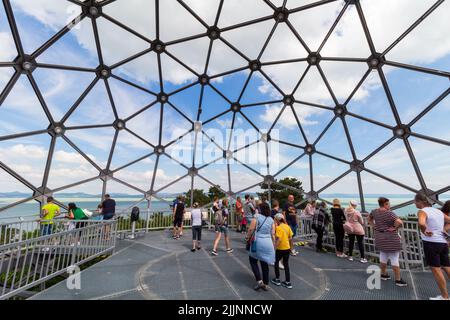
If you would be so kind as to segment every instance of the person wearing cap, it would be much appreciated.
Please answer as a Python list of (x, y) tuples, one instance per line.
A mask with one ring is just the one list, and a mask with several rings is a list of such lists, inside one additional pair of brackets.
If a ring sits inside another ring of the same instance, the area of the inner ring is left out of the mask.
[[(275, 278), (270, 281), (277, 286), (282, 286), (289, 289), (292, 289), (292, 285), (290, 279), (289, 259), (291, 248), (293, 248), (293, 233), (289, 225), (288, 226), (282, 213), (275, 214), (275, 245), (276, 249), (275, 256), (275, 262), (274, 266), (275, 272)], [(280, 272), (279, 263), (282, 259), (285, 272), (285, 281), (283, 282), (280, 281)]]
[(199, 205), (196, 201), (193, 205), (193, 209), (191, 211), (192, 226), (193, 244), (191, 251), (194, 252), (201, 249), (200, 243), (201, 239), (202, 227), (202, 215), (200, 207), (199, 209)]
[(367, 263), (367, 260), (365, 259), (364, 242), (365, 232), (364, 227), (364, 222), (360, 212), (356, 209), (358, 205), (355, 200), (351, 200), (348, 206), (345, 211), (346, 221), (347, 219), (346, 226), (349, 239), (349, 247), (348, 256), (350, 261), (353, 261), (353, 250), (354, 246), (355, 238), (356, 237), (360, 254), (360, 263)]

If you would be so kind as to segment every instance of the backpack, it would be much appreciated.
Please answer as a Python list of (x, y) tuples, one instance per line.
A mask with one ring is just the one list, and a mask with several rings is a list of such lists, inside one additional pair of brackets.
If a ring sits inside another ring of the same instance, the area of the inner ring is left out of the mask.
[(131, 221), (134, 222), (139, 220), (140, 209), (136, 206), (132, 208), (131, 215)]
[(223, 214), (221, 209), (220, 209), (216, 211), (214, 215), (215, 220), (215, 224), (219, 226), (222, 226), (224, 223)]

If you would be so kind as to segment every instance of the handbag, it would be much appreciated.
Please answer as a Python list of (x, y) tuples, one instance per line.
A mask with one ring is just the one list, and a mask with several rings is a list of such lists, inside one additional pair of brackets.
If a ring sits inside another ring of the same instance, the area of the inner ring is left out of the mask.
[(251, 236), (247, 241), (246, 248), (247, 251), (251, 250), (251, 252), (256, 252), (256, 233), (259, 232), (259, 231), (266, 221), (267, 219), (267, 217), (266, 217), (262, 224), (254, 230)]

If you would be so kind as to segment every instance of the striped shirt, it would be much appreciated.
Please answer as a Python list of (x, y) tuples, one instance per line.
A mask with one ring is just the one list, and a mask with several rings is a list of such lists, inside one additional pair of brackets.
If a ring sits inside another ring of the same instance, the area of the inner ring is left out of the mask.
[(395, 226), (395, 222), (398, 218), (396, 214), (392, 211), (387, 211), (376, 209), (370, 213), (370, 217), (374, 220), (374, 224), (375, 246), (377, 250), (384, 252), (397, 252), (402, 250), (401, 239), (397, 231), (393, 231)]

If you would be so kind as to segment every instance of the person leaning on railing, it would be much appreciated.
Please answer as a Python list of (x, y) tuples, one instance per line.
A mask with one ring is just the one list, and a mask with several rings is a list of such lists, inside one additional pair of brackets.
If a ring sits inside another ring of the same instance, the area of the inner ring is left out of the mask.
[(52, 234), (52, 232), (54, 221), (53, 223), (54, 218), (60, 215), (61, 214), (60, 209), (60, 207), (54, 203), (54, 198), (52, 197), (48, 197), (47, 200), (47, 204), (42, 207), (40, 217), (40, 230), (41, 236), (44, 236)]
[(391, 278), (386, 271), (388, 261), (390, 260), (395, 276), (395, 284), (400, 287), (406, 287), (407, 283), (401, 278), (399, 259), (401, 250), (402, 250), (401, 238), (398, 231), (403, 225), (402, 220), (390, 209), (390, 200), (381, 196), (378, 200), (379, 208), (372, 211), (369, 216), (369, 224), (373, 226), (374, 230), (375, 244), (376, 249), (380, 251), (381, 280), (389, 280)]

